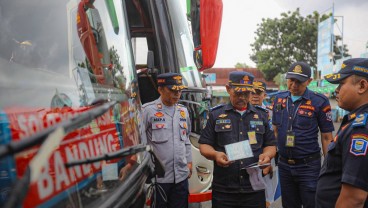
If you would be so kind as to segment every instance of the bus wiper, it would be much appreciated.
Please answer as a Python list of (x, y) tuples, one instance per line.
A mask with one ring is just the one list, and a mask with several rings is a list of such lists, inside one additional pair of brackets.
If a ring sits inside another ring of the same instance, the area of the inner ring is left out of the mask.
[(84, 164), (88, 164), (104, 160), (109, 160), (122, 157), (132, 155), (141, 152), (146, 151), (150, 151), (151, 147), (147, 145), (140, 144), (138, 145), (137, 145), (119, 150), (111, 153), (103, 154), (103, 155), (91, 158), (89, 158), (82, 160), (70, 161), (72, 162), (65, 163), (65, 167), (67, 167), (67, 168), (75, 166)]
[(165, 174), (164, 166), (163, 165), (156, 155), (152, 150), (151, 146), (142, 144), (141, 144), (122, 149), (117, 151), (92, 158), (88, 158), (83, 160), (73, 161), (64, 164), (68, 168), (78, 165), (88, 164), (104, 160), (109, 160), (118, 158), (135, 154), (141, 152), (146, 151), (150, 152), (153, 157), (154, 163), (155, 174), (159, 177), (163, 177)]
[(65, 121), (63, 121), (46, 129), (27, 138), (23, 139), (19, 141), (11, 141), (10, 143), (0, 146), (0, 159), (8, 155), (13, 155), (33, 146), (40, 144), (46, 139), (49, 134), (53, 132), (58, 128), (63, 128), (66, 134), (71, 132), (89, 123), (94, 119), (99, 117), (105, 113), (115, 105), (118, 101), (111, 101), (103, 103), (99, 105), (87, 111), (77, 115), (70, 119)]

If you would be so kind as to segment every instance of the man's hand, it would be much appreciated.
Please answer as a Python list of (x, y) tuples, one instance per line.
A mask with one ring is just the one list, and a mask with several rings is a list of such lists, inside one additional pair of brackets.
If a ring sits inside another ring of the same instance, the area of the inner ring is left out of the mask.
[(215, 160), (218, 166), (223, 167), (228, 167), (232, 162), (228, 160), (228, 159), (227, 155), (223, 152), (218, 152), (218, 150), (215, 154)]
[(189, 168), (189, 173), (188, 178), (191, 178), (192, 174), (192, 162), (191, 162), (187, 164), (188, 170)]
[[(258, 164), (260, 165), (264, 164), (269, 163), (271, 162), (271, 158), (267, 155), (265, 154), (261, 154), (260, 153), (259, 158)], [(266, 175), (270, 173), (271, 171), (272, 173), (272, 167), (270, 164), (269, 166), (265, 166), (261, 167), (263, 175)]]

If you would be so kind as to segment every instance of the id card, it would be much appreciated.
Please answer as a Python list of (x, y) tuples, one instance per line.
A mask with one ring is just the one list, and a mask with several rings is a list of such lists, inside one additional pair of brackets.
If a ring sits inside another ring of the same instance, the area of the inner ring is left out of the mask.
[(285, 146), (288, 147), (294, 147), (295, 145), (295, 136), (294, 132), (290, 131), (288, 131), (287, 134), (286, 138), (286, 142)]
[(248, 133), (249, 143), (252, 144), (257, 144), (257, 141), (255, 131), (251, 131), (249, 132)]
[(242, 159), (246, 158), (253, 157), (253, 153), (248, 139), (244, 141), (238, 142), (226, 145), (225, 144), (225, 149), (228, 159), (231, 161)]

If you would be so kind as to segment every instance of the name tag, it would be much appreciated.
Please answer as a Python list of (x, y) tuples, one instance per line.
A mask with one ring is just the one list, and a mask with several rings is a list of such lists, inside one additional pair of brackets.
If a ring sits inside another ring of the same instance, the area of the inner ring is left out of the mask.
[(232, 161), (247, 158), (253, 157), (254, 156), (248, 139), (244, 141), (238, 142), (226, 145), (225, 146), (225, 150), (229, 160)]

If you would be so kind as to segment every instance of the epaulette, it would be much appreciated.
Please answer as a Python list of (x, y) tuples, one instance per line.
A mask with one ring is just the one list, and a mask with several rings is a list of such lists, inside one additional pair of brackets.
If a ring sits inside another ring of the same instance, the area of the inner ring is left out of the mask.
[(264, 112), (268, 112), (266, 108), (262, 106), (256, 105), (255, 107), (258, 109), (260, 109), (264, 111)]
[(220, 104), (220, 105), (215, 106), (210, 109), (210, 111), (213, 111), (218, 109), (224, 106), (224, 104)]
[(358, 114), (352, 124), (352, 126), (353, 128), (358, 127), (365, 126), (367, 122), (368, 114), (366, 113), (361, 113), (363, 114)]
[(142, 108), (144, 108), (150, 105), (153, 105), (154, 103), (154, 101), (150, 101), (152, 102), (144, 103), (146, 104), (142, 105)]
[(311, 91), (315, 93), (314, 94), (324, 99), (324, 100), (328, 100), (328, 98), (324, 95), (320, 93), (313, 91)]

